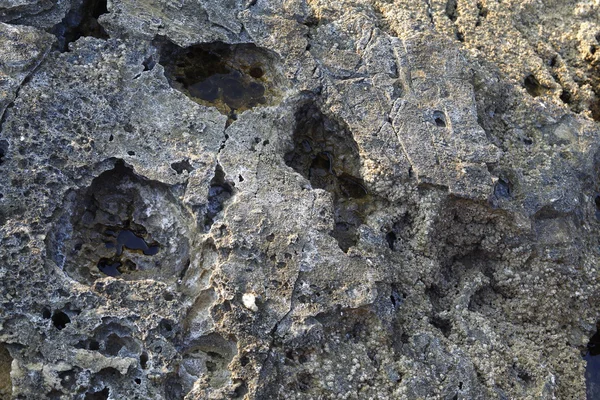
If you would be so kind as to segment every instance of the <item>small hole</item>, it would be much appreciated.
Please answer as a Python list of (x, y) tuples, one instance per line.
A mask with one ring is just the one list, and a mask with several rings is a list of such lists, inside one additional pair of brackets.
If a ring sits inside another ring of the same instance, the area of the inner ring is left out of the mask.
[(89, 350), (98, 351), (100, 347), (100, 343), (98, 341), (94, 340), (91, 340), (89, 344)]
[(243, 356), (240, 360), (241, 367), (242, 366), (246, 366), (249, 362), (249, 358), (247, 356)]
[(444, 113), (440, 111), (435, 111), (433, 114), (435, 124), (439, 127), (446, 127), (446, 119)]
[(393, 232), (388, 232), (386, 236), (386, 240), (388, 244), (388, 247), (392, 250), (394, 250), (396, 239), (397, 241), (397, 237), (395, 233)]
[(71, 322), (70, 318), (63, 312), (61, 311), (55, 311), (54, 315), (52, 316), (52, 320), (54, 325), (57, 329), (61, 330), (65, 328), (67, 324)]
[(275, 237), (275, 235), (273, 234), (269, 234), (266, 238), (267, 241), (269, 242), (273, 242), (273, 241)]
[(532, 75), (528, 75), (524, 80), (524, 86), (527, 91), (531, 96), (536, 97), (540, 96), (543, 92), (542, 87), (538, 80)]
[(163, 298), (167, 301), (172, 301), (174, 299), (174, 295), (170, 292), (164, 292), (163, 294)]
[(156, 63), (151, 55), (150, 57), (144, 60), (143, 62), (144, 70), (142, 71), (149, 71), (153, 69)]
[(134, 378), (134, 382), (139, 385), (140, 383), (141, 385), (141, 380), (140, 378), (136, 378), (135, 380)]
[(127, 154), (131, 156), (135, 156), (135, 152), (133, 151), (128, 151)]
[(253, 67), (249, 70), (250, 77), (251, 76), (257, 79), (262, 77), (264, 74), (264, 73), (263, 69), (257, 66)]
[(48, 308), (44, 308), (42, 311), (42, 315), (44, 319), (48, 319), (51, 318), (51, 312)]
[(112, 142), (114, 140), (114, 136), (111, 134), (109, 137), (109, 142)]
[(571, 96), (569, 92), (565, 90), (563, 90), (560, 96), (561, 101), (562, 101), (566, 104), (571, 104), (572, 98), (571, 100)]
[(140, 356), (140, 365), (142, 369), (147, 369), (148, 365), (147, 364), (149, 359), (147, 353), (142, 353)]
[(500, 178), (497, 182), (494, 189), (494, 195), (498, 198), (510, 198), (511, 196), (511, 191), (512, 193), (510, 182), (507, 180)]
[(239, 182), (243, 182), (244, 180), (244, 179), (240, 174), (238, 177)]

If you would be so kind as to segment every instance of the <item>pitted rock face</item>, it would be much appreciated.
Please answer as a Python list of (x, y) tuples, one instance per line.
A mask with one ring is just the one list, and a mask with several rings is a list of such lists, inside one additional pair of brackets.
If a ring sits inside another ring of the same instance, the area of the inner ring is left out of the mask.
[(0, 5), (0, 397), (19, 399), (394, 399), (597, 398), (600, 240), (599, 9), (592, 0), (526, 2), (515, 0), (189, 1), (137, 0), (8, 0)]
[(190, 242), (193, 238), (193, 219), (167, 185), (147, 180), (137, 175), (122, 162), (118, 162), (113, 169), (104, 172), (92, 181), (89, 187), (67, 195), (63, 213), (57, 218), (55, 229), (47, 242), (48, 250), (57, 265), (72, 278), (82, 283), (92, 284), (95, 280), (108, 276), (124, 279), (144, 279), (151, 278), (169, 281), (174, 281), (184, 274), (190, 260)]

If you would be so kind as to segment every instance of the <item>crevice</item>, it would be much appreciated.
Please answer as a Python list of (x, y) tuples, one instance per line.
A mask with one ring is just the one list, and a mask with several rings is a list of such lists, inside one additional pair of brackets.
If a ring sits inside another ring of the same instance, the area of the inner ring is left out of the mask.
[(108, 39), (109, 35), (99, 23), (98, 18), (102, 15), (108, 13), (107, 4), (107, 0), (78, 0), (75, 4), (69, 11), (62, 21), (51, 28), (50, 32), (57, 37), (56, 49), (63, 53), (69, 51), (68, 45), (82, 37), (87, 36), (95, 37), (101, 39)]
[(358, 147), (351, 134), (348, 127), (325, 116), (313, 102), (307, 102), (296, 111), (296, 124), (293, 134), (294, 148), (284, 156), (286, 164), (309, 180), (313, 188), (320, 188), (328, 191), (333, 194), (335, 227), (330, 234), (336, 239), (340, 248), (345, 252), (358, 243), (358, 228), (363, 224), (368, 206), (372, 198), (360, 176), (361, 163), (358, 151)]
[(208, 198), (204, 221), (204, 229), (207, 233), (213, 225), (218, 214), (223, 210), (225, 202), (233, 196), (233, 186), (225, 180), (225, 174), (220, 164), (217, 163), (215, 169), (215, 173), (210, 183)]

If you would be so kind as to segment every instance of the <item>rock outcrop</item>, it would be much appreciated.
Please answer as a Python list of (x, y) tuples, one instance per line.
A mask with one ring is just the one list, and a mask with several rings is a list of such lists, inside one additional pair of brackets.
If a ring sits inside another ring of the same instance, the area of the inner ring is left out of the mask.
[(600, 246), (600, 5), (594, 0), (395, 0), (179, 1), (171, 0), (0, 0), (0, 398), (30, 399), (577, 399), (594, 398), (600, 372), (588, 368), (582, 356), (598, 321)]

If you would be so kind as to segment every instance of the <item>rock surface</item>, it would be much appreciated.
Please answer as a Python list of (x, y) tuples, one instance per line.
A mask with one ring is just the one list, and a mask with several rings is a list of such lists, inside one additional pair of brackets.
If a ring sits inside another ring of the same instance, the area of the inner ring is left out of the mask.
[(0, 0), (0, 320), (0, 398), (31, 399), (586, 399), (585, 362), (582, 356), (599, 319), (600, 205), (600, 4), (593, 0), (346, 0), (226, 1), (126, 0)]

